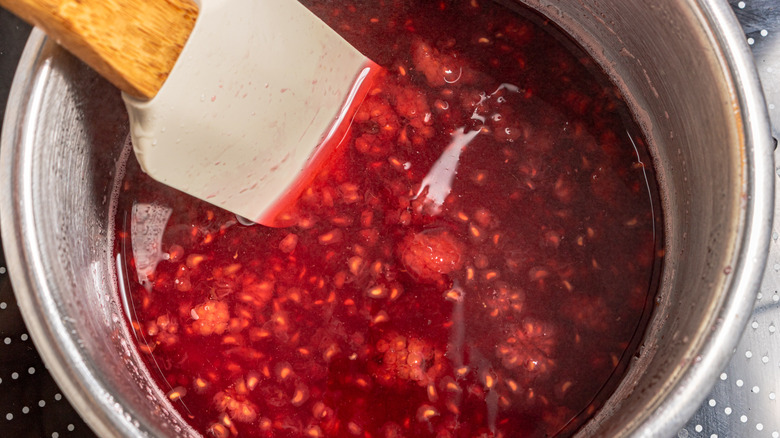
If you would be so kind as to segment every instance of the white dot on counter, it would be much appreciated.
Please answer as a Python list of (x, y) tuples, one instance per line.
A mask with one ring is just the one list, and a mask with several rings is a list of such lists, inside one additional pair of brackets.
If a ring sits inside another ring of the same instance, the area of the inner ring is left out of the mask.
[(30, 412), (30, 408), (26, 406), (24, 406), (21, 411), (22, 411), (23, 414), (28, 414)]
[(4, 343), (7, 345), (9, 345), (12, 341), (10, 337), (6, 337), (5, 339), (4, 337)]
[(775, 430), (772, 434), (772, 437), (774, 438), (778, 438), (780, 437), (780, 433), (779, 433), (776, 431)]
[(752, 354), (753, 355), (751, 351), (749, 350), (745, 352), (745, 355), (747, 359), (752, 358)]
[(34, 367), (29, 367), (28, 370), (28, 374), (32, 375), (35, 374), (35, 370), (36, 371)]
[(763, 430), (763, 426), (764, 427), (762, 423), (757, 423), (756, 425), (756, 429), (760, 431)]
[(762, 37), (766, 37), (768, 35), (768, 31), (766, 29), (762, 29), (760, 32), (760, 34)]
[(755, 41), (753, 38), (748, 38), (747, 41), (749, 45), (753, 45)]
[(51, 435), (52, 438), (59, 438), (59, 433), (57, 432), (53, 432)]
[(0, 302), (0, 310), (3, 310), (7, 308), (7, 303), (5, 302)]
[(712, 438), (718, 438), (718, 435), (717, 434), (713, 434), (709, 437)]
[(727, 373), (723, 372), (722, 374), (721, 372), (720, 379), (724, 381), (727, 380), (728, 376)]
[(713, 407), (717, 405), (716, 400), (712, 399), (710, 399), (708, 403), (710, 407)]
[(5, 274), (6, 272), (6, 268), (4, 267), (0, 267), (0, 275)]
[(19, 374), (16, 372), (14, 372), (11, 374), (11, 378), (14, 380), (18, 379), (19, 378)]
[(39, 400), (38, 405), (38, 406), (42, 408), (45, 407), (46, 403), (44, 400)]
[(6, 419), (9, 421), (13, 419), (13, 414), (11, 413), (7, 413), (6, 415)]
[(738, 2), (737, 6), (739, 7), (737, 8), (743, 9), (747, 6), (746, 5), (744, 1), (740, 1), (741, 2)]
[(736, 386), (738, 387), (742, 387), (744, 384), (744, 382), (740, 379), (739, 378), (736, 382)]
[(57, 401), (60, 401), (62, 397), (63, 396), (59, 393), (57, 393), (54, 395), (54, 399)]
[(28, 334), (25, 333), (21, 335), (20, 338), (23, 341), (27, 341), (29, 338)]
[(759, 325), (757, 321), (753, 321), (751, 324), (751, 326), (753, 329), (757, 329), (759, 326)]
[(740, 418), (740, 420), (742, 423), (746, 423), (748, 419), (746, 415), (742, 415)]
[(728, 407), (727, 406), (724, 410), (724, 412), (726, 415), (730, 415), (732, 412), (732, 408)]
[(775, 400), (776, 398), (776, 394), (774, 392), (770, 392), (768, 396), (770, 400)]
[(754, 393), (758, 393), (760, 390), (761, 389), (757, 386), (754, 386), (751, 391)]
[(702, 432), (703, 428), (702, 425), (698, 424), (694, 427), (694, 430), (699, 433)]
[(765, 355), (761, 359), (762, 363), (766, 364), (767, 363), (769, 362), (769, 357)]
[(68, 424), (67, 426), (67, 430), (71, 432), (74, 431), (75, 427), (73, 424)]

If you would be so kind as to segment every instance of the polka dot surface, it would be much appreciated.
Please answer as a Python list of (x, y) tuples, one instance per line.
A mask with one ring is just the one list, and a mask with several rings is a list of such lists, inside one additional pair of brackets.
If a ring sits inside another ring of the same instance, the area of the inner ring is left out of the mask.
[[(777, 328), (780, 323), (780, 220), (776, 216), (771, 232), (769, 258), (755, 302), (754, 309), (742, 338), (729, 364), (723, 369), (710, 392), (695, 414), (683, 428), (690, 437), (763, 437), (780, 438), (780, 401), (777, 396), (780, 385), (780, 339)], [(774, 138), (780, 138), (780, 24), (776, 0), (728, 0), (743, 28), (746, 42), (752, 51), (764, 89), (767, 106), (772, 121)], [(774, 174), (775, 184), (780, 184), (780, 164)], [(775, 150), (775, 162), (780, 163), (780, 151)], [(780, 211), (776, 200), (775, 211)]]
[[(0, 437), (28, 438), (65, 437), (91, 438), (95, 436), (62, 395), (60, 390), (46, 369), (32, 342), (20, 314), (11, 286), (1, 245), (0, 246)], [(2, 50), (0, 46), (0, 64), (4, 63)], [(2, 12), (0, 9), (0, 27), (2, 27)], [(3, 32), (0, 28), (0, 40)]]

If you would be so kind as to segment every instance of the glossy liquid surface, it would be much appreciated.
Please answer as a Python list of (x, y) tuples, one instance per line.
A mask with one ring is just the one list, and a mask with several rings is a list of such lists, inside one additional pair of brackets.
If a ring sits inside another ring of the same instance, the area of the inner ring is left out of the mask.
[(364, 437), (425, 436), (547, 436), (573, 434), (608, 397), (637, 348), (649, 315), (662, 260), (660, 205), (650, 157), (621, 97), (590, 59), (554, 27), (535, 15), (482, 1), (435, 2), (425, 1), (332, 2), (306, 1), (316, 13), (386, 70), (358, 110), (346, 139), (294, 206), (278, 217), (280, 228), (243, 225), (232, 215), (152, 182), (131, 162), (119, 196), (117, 246), (131, 330), (152, 374), (177, 408), (197, 430), (211, 436), (360, 436)]

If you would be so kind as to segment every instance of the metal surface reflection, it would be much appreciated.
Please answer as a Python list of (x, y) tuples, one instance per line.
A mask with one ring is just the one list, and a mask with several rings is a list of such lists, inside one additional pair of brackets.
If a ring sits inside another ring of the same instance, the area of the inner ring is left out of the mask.
[[(775, 192), (775, 216), (769, 258), (751, 319), (731, 361), (724, 370), (714, 388), (685, 428), (678, 433), (678, 437), (780, 437), (780, 348), (780, 217), (777, 213), (780, 208), (780, 192)], [(729, 0), (745, 32), (747, 40), (753, 52), (765, 94), (775, 139), (780, 138), (780, 4), (775, 0)], [(775, 150), (775, 183), (780, 183), (780, 155)]]

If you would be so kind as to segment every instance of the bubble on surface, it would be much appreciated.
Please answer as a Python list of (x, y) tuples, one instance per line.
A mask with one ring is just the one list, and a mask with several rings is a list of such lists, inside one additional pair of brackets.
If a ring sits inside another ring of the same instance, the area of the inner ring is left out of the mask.
[(242, 216), (236, 214), (235, 216), (238, 223), (244, 226), (252, 226), (257, 225), (255, 222), (249, 219)]

